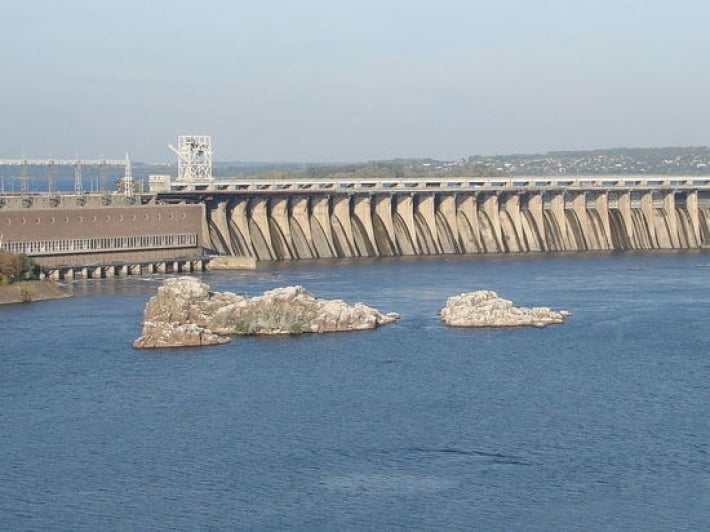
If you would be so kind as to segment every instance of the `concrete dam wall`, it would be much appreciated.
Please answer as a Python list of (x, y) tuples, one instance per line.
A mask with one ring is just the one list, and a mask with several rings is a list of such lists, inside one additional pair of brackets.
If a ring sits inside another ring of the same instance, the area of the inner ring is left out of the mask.
[(502, 253), (560, 251), (697, 249), (710, 243), (710, 192), (694, 190), (606, 190), (502, 191), (490, 190), (473, 192), (422, 191), (385, 193), (273, 194), (215, 194), (207, 203), (207, 240), (214, 253), (268, 260), (407, 256), (451, 254)]

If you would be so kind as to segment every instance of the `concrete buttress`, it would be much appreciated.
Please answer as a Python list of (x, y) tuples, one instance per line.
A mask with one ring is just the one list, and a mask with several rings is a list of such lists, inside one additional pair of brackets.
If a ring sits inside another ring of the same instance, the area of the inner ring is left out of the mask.
[(658, 246), (658, 240), (656, 232), (656, 227), (654, 222), (655, 218), (655, 211), (653, 205), (653, 196), (651, 191), (642, 193), (640, 203), (641, 212), (647, 223), (647, 226), (652, 249), (656, 249)]
[(565, 202), (564, 193), (560, 192), (554, 192), (551, 197), (550, 204), (550, 210), (559, 228), (562, 240), (563, 250), (567, 251), (570, 250), (574, 250), (574, 245), (570, 240), (568, 233), (566, 216), (565, 215)]
[(379, 219), (381, 221), (394, 248), (394, 253), (399, 256), (401, 252), (396, 240), (396, 234), (392, 217), (392, 196), (388, 194), (386, 195), (378, 195), (374, 197), (375, 209), (375, 214)]
[[(367, 248), (371, 247), (375, 254), (375, 257), (379, 255), (376, 246), (376, 242), (373, 228), (372, 215), (372, 210), (371, 197), (368, 195), (364, 196), (358, 196), (354, 198), (354, 214), (362, 224), (365, 230), (366, 236), (369, 240), (370, 244)], [(360, 252), (362, 256), (366, 256), (368, 254)]]
[(248, 199), (238, 199), (233, 205), (231, 209), (230, 218), (232, 223), (240, 233), (250, 256), (254, 256), (253, 245), (249, 228), (249, 222), (247, 213), (248, 205)]
[[(542, 193), (531, 193), (528, 199), (528, 210), (534, 222), (541, 241), (541, 249), (538, 251), (544, 251), (547, 247), (546, 235), (543, 211), (543, 198)], [(531, 249), (531, 251), (537, 251), (539, 250)]]
[[(435, 213), (435, 198), (433, 194), (423, 194), (419, 196), (419, 200), (416, 206), (416, 213), (419, 214), (424, 224), (429, 236), (433, 239), (429, 244), (420, 241), (419, 244), (422, 253), (428, 249), (428, 254), (440, 254), (441, 252), (437, 237)], [(435, 249), (429, 249), (432, 245)]]
[[(503, 251), (502, 244), (502, 233), (499, 216), (499, 199), (497, 194), (491, 194), (486, 196), (485, 195), (481, 209), (490, 223), (492, 234), (490, 235), (484, 235), (484, 240), (488, 240), (488, 244), (486, 245), (486, 249), (488, 252)], [(490, 249), (494, 246), (497, 249)]]
[[(436, 223), (439, 245), (443, 253), (453, 254), (460, 253), (458, 225), (456, 215), (456, 194), (443, 194), (439, 196), (438, 211), (447, 227), (443, 228)], [(441, 230), (448, 232), (448, 234), (441, 234)]]
[(626, 231), (626, 236), (631, 245), (631, 249), (637, 249), (638, 247), (634, 233), (632, 216), (631, 211), (630, 191), (624, 191), (619, 193), (618, 198), (618, 209), (621, 215)]
[[(408, 233), (403, 239), (410, 241), (413, 247), (411, 255), (417, 255), (422, 252), (417, 240), (416, 229), (414, 218), (413, 196), (410, 194), (397, 194), (396, 199), (395, 212), (403, 222)], [(404, 243), (399, 241), (402, 240), (397, 237), (398, 245), (402, 250), (403, 254), (407, 254), (405, 248)]]
[(698, 194), (697, 190), (688, 192), (686, 200), (686, 206), (692, 228), (695, 243), (699, 246), (702, 242), (698, 202)]
[(308, 256), (306, 257), (299, 256), (298, 258), (312, 258), (317, 257), (314, 247), (309, 212), (309, 199), (306, 197), (297, 197), (292, 200), (292, 210), (291, 215), (293, 223), (297, 224), (305, 237), (308, 248)]
[[(311, 210), (311, 233), (314, 237), (313, 244), (319, 258), (332, 258), (336, 257), (331, 224), (331, 198), (319, 196), (312, 199)], [(315, 238), (316, 234), (321, 235), (325, 242), (321, 241), (321, 238)], [(314, 229), (317, 225), (318, 230)]]
[(226, 253), (232, 255), (236, 253), (236, 251), (232, 245), (231, 241), (229, 228), (227, 218), (227, 214), (228, 200), (218, 202), (215, 208), (211, 212), (211, 216), (213, 228), (216, 229), (220, 236), (221, 241), (226, 248)]
[(527, 249), (523, 249), (524, 244), (519, 197), (517, 194), (509, 194), (504, 201), (504, 209), (512, 223), (513, 235), (505, 235), (508, 249), (509, 251), (514, 252), (527, 251)]
[(281, 252), (276, 254), (280, 259), (293, 259), (293, 247), (289, 221), (288, 206), (288, 198), (277, 198), (271, 201), (271, 220), (276, 226), (283, 236), (285, 241), (283, 248), (277, 251)]
[(664, 209), (668, 223), (671, 240), (673, 248), (680, 248), (680, 240), (678, 234), (678, 225), (675, 207), (675, 195), (673, 191), (667, 191), (664, 196)]
[[(264, 243), (267, 248), (266, 250), (257, 249), (257, 255), (259, 259), (264, 259), (267, 252), (272, 259), (277, 258), (275, 255), (270, 233), (269, 224), (268, 199), (259, 197), (252, 200), (251, 209), (251, 219), (254, 224), (260, 233)], [(252, 240), (254, 240), (254, 236), (252, 234)]]
[[(459, 195), (458, 199), (457, 216), (457, 221), (460, 245), (462, 246), (462, 252), (467, 253), (478, 253), (482, 251), (479, 239), (480, 231), (478, 219), (476, 197), (472, 194)], [(463, 219), (459, 222), (459, 217)]]
[(609, 217), (608, 200), (608, 196), (606, 192), (598, 194), (595, 200), (595, 209), (599, 217), (604, 233), (604, 241), (601, 241), (602, 249), (612, 249), (611, 227)]
[(333, 199), (333, 210), (332, 217), (338, 221), (344, 232), (340, 236), (343, 241), (341, 242), (342, 252), (345, 258), (357, 256), (356, 249), (352, 238), (353, 234), (350, 210), (351, 198), (348, 196), (338, 196)]

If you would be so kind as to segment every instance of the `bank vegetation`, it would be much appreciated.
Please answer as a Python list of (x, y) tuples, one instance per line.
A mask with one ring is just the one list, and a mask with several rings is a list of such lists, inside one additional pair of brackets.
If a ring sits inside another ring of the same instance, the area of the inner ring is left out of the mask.
[(17, 254), (4, 250), (0, 250), (0, 304), (8, 304), (62, 298), (68, 295), (55, 283), (48, 280), (40, 280), (41, 268), (30, 258), (23, 254)]

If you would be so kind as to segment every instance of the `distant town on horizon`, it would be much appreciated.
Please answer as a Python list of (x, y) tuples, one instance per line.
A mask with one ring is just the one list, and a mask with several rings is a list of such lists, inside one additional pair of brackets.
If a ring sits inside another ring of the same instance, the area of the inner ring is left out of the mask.
[(243, 162), (235, 161), (215, 161), (215, 175), (219, 177), (236, 176), (254, 176), (268, 178), (373, 176), (396, 177), (442, 176), (462, 175), (488, 176), (523, 175), (555, 175), (560, 174), (581, 175), (632, 174), (704, 175), (710, 173), (710, 146), (691, 147), (625, 148), (614, 148), (590, 150), (556, 151), (532, 154), (475, 155), (455, 160), (441, 160), (430, 158), (402, 158), (350, 163)]

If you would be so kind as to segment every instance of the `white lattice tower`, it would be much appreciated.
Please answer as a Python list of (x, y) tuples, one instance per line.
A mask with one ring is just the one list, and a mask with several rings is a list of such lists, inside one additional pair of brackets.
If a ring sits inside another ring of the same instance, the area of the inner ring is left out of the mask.
[(123, 189), (124, 194), (128, 197), (133, 197), (133, 183), (132, 170), (131, 163), (127, 152), (126, 154), (124, 172), (123, 184), (124, 190)]
[(211, 137), (202, 135), (185, 135), (178, 137), (178, 143), (177, 148), (171, 145), (169, 147), (178, 157), (178, 181), (212, 181), (212, 160), (213, 154)]

